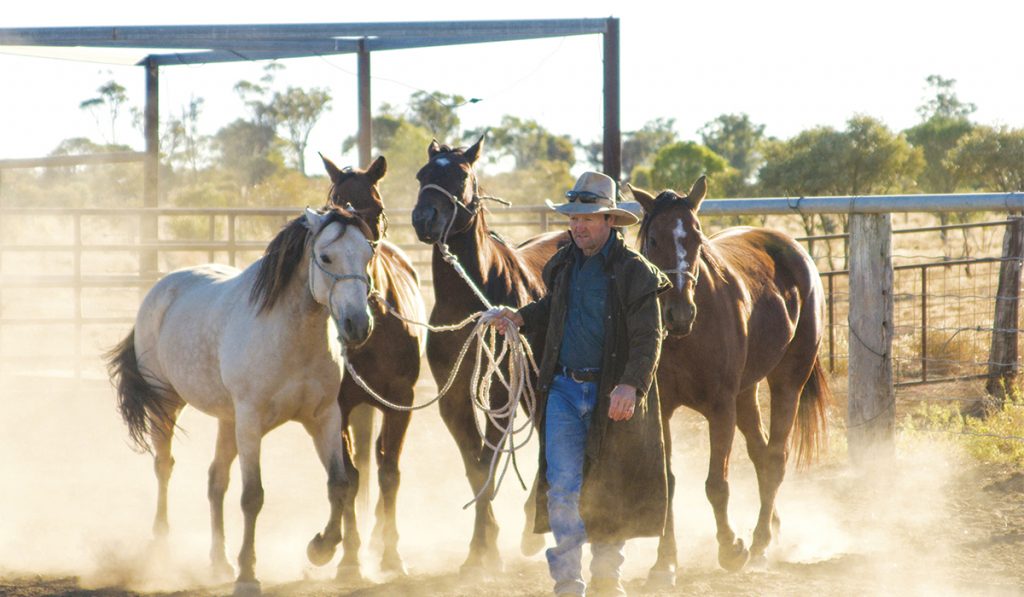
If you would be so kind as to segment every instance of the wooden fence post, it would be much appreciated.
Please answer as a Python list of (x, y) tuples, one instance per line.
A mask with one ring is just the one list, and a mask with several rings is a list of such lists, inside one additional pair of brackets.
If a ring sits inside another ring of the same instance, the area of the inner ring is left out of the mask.
[[(1024, 219), (1018, 215), (1007, 224), (1003, 240), (1002, 260), (1000, 266), (998, 286), (996, 294), (994, 319), (989, 362), (988, 379), (986, 383), (986, 392), (994, 398), (997, 406), (1001, 406), (1016, 380), (1018, 372), (1018, 322), (1022, 261), (1024, 257)], [(966, 414), (981, 416), (985, 415), (985, 404), (977, 404), (965, 410)]]
[(855, 464), (864, 465), (893, 456), (894, 451), (895, 405), (891, 351), (893, 332), (893, 285), (891, 216), (887, 214), (852, 214), (850, 218), (849, 309), (848, 455)]

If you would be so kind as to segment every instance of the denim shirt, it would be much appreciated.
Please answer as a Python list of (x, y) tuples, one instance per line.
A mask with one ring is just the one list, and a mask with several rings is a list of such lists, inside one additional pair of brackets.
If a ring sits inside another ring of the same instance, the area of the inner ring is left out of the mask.
[(605, 267), (612, 242), (612, 234), (598, 253), (588, 258), (578, 247), (573, 246), (574, 259), (570, 277), (565, 326), (559, 354), (559, 365), (571, 369), (600, 369), (601, 365), (605, 335), (605, 319), (609, 280)]

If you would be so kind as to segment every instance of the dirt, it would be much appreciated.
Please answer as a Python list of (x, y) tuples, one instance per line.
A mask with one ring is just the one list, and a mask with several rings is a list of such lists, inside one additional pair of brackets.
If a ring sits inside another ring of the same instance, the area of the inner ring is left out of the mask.
[[(778, 499), (783, 531), (770, 552), (768, 568), (727, 574), (716, 565), (714, 520), (703, 493), (707, 452), (706, 425), (692, 414), (680, 413), (673, 421), (676, 439), (673, 457), (678, 489), (675, 501), (680, 557), (676, 588), (663, 594), (760, 595), (1024, 595), (1024, 472), (1003, 466), (980, 464), (963, 455), (954, 443), (901, 438), (895, 459), (872, 470), (855, 470), (833, 455), (807, 471), (791, 469)], [(0, 421), (0, 594), (21, 597), (48, 595), (170, 595), (193, 597), (231, 594), (232, 585), (207, 579), (208, 523), (205, 484), (214, 428), (210, 421), (192, 410), (182, 417), (184, 432), (174, 448), (177, 464), (171, 483), (171, 539), (157, 557), (149, 541), (155, 486), (149, 456), (131, 453), (113, 406), (113, 393), (103, 380), (79, 383), (41, 378), (3, 378), (0, 385), (4, 414)], [(512, 478), (506, 480), (496, 503), (505, 573), (490, 579), (464, 579), (457, 574), (469, 540), (473, 514), (460, 508), (470, 497), (453, 443), (432, 408), (414, 416), (402, 463), (403, 476), (399, 499), (400, 548), (411, 574), (403, 578), (381, 578), (370, 541), (364, 541), (363, 562), (368, 581), (335, 583), (331, 566), (316, 569), (304, 561), (305, 544), (326, 520), (325, 476), (302, 429), (289, 425), (266, 436), (263, 453), (266, 500), (257, 531), (257, 568), (265, 594), (286, 597), (357, 596), (517, 596), (550, 594), (551, 584), (543, 557), (522, 558), (517, 549), (525, 493)], [(756, 484), (741, 439), (733, 451), (731, 520), (737, 533), (749, 541), (757, 509)], [(630, 595), (645, 595), (644, 580), (657, 548), (654, 540), (635, 540), (627, 544), (626, 587)], [(237, 551), (240, 525), (237, 467), (226, 504), (229, 558)], [(420, 396), (428, 399), (432, 387), (423, 387)]]

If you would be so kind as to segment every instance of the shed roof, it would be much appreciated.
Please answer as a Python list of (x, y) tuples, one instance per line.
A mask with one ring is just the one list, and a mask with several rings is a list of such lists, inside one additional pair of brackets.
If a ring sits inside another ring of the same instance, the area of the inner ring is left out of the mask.
[(606, 33), (608, 26), (608, 19), (553, 19), (545, 20), (330, 23), (290, 24), (54, 27), (46, 28), (0, 28), (0, 52), (55, 56), (85, 60), (96, 60), (96, 49), (142, 50), (141, 54), (98, 53), (116, 61), (124, 61), (123, 56), (133, 56), (132, 61), (139, 64), (149, 61), (157, 66), (306, 57), (323, 55), (403, 49)]

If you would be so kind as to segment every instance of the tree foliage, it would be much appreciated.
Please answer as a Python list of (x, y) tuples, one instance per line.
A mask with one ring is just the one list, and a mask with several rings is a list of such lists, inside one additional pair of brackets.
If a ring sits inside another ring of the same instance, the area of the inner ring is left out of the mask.
[[(101, 85), (97, 90), (98, 95), (80, 102), (79, 108), (91, 112), (105, 140), (110, 144), (117, 144), (117, 138), (116, 125), (122, 109), (129, 102), (125, 87), (113, 80), (111, 80)], [(105, 124), (109, 125), (109, 136), (104, 132)], [(103, 122), (104, 113), (108, 122)]]
[(946, 166), (970, 188), (984, 191), (1001, 192), (1024, 191), (1024, 129), (996, 128), (985, 126), (978, 126), (970, 133), (960, 138), (957, 144), (949, 153), (946, 160)]
[(763, 161), (761, 146), (764, 138), (765, 125), (753, 123), (746, 113), (739, 114), (723, 114), (703, 126), (699, 131), (703, 144), (717, 154), (725, 158), (737, 172), (743, 182), (752, 182)]
[(691, 141), (681, 141), (663, 147), (656, 153), (650, 173), (651, 188), (660, 189), (688, 189), (693, 182), (702, 175), (706, 175), (711, 182), (729, 176), (731, 169), (726, 159), (704, 146)]
[(525, 170), (533, 168), (540, 162), (549, 161), (563, 161), (571, 168), (575, 163), (575, 146), (569, 135), (555, 135), (533, 119), (523, 119), (510, 115), (504, 115), (500, 126), (467, 131), (463, 138), (475, 140), (489, 130), (487, 148), (488, 162), (493, 164), (505, 157), (511, 158), (516, 170)]

